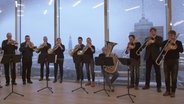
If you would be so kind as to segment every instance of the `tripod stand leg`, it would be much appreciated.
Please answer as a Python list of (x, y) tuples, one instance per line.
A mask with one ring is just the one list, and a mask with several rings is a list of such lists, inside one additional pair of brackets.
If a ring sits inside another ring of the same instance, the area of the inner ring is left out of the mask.
[(4, 99), (5, 100), (14, 92), (12, 92), (8, 94)]
[(74, 92), (78, 90), (81, 89), (88, 94), (88, 93), (84, 87), (82, 87), (82, 80), (81, 78), (80, 87), (73, 90), (71, 91)]
[(25, 96), (22, 94), (20, 94), (16, 92), (12, 92), (14, 93), (21, 96)]

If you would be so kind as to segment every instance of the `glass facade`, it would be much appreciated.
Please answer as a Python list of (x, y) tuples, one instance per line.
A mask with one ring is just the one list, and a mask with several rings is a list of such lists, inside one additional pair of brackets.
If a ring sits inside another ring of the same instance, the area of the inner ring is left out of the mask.
[[(118, 54), (121, 58), (123, 56), (122, 52), (123, 52), (127, 45), (128, 41), (128, 35), (131, 34), (135, 35), (139, 40), (137, 41), (143, 42), (144, 38), (148, 36), (150, 27), (155, 27), (158, 31), (158, 35), (162, 36), (166, 39), (167, 29), (167, 5), (166, 0), (108, 0), (108, 12), (109, 34), (104, 33), (105, 28), (104, 13), (104, 0), (4, 0), (0, 0), (0, 44), (6, 37), (6, 33), (10, 31), (13, 35), (14, 40), (16, 32), (18, 37), (19, 42), (24, 42), (25, 35), (30, 35), (31, 39), (35, 46), (38, 46), (43, 43), (43, 36), (47, 36), (49, 41), (53, 48), (55, 37), (61, 37), (62, 42), (65, 46), (64, 75), (64, 79), (75, 79), (75, 71), (74, 64), (72, 58), (68, 53), (69, 50), (74, 48), (77, 43), (77, 39), (79, 36), (83, 37), (83, 44), (86, 44), (86, 38), (90, 37), (94, 46), (96, 47), (96, 51), (95, 56), (101, 53), (101, 49), (104, 45), (105, 35), (109, 35), (109, 41), (119, 43), (114, 47), (113, 52)], [(183, 35), (183, 19), (182, 10), (184, 1), (180, 0), (172, 0), (172, 28)], [(38, 54), (34, 52), (32, 71), (32, 77), (39, 76), (40, 72), (39, 69), (41, 67), (37, 64), (37, 60)], [(141, 70), (141, 81), (144, 81), (145, 62), (142, 59)], [(57, 1), (57, 18), (54, 18), (55, 14), (54, 3)], [(53, 77), (53, 64), (51, 64), (50, 67), (51, 72), (50, 76)], [(120, 65), (117, 69), (121, 71), (124, 70), (124, 67)], [(95, 65), (95, 70), (100, 70), (100, 68)], [(57, 33), (55, 34), (54, 30), (56, 27), (57, 24)], [(152, 80), (154, 81), (154, 71), (152, 76), (153, 76)], [(181, 81), (184, 79), (179, 75)], [(181, 59), (181, 68), (183, 65)], [(183, 42), (182, 38), (178, 38)], [(17, 10), (14, 9), (17, 5)], [(16, 5), (15, 1), (19, 4)], [(143, 54), (142, 58), (145, 56)], [(85, 67), (83, 69), (85, 72)]]

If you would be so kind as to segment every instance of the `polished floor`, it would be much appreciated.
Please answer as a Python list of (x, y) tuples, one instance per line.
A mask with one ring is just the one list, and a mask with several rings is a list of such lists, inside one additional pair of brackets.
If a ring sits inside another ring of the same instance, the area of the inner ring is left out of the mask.
[[(132, 103), (129, 97), (127, 96), (116, 98), (118, 95), (127, 94), (127, 90), (126, 86), (116, 86), (115, 88), (115, 92), (109, 92), (110, 96), (109, 98), (104, 91), (94, 94), (93, 92), (98, 90), (102, 88), (102, 84), (98, 84), (93, 88), (88, 86), (88, 87), (84, 86), (89, 93), (89, 94), (85, 93), (82, 89), (75, 91), (77, 92), (72, 92), (72, 90), (79, 87), (80, 85), (79, 83), (69, 82), (63, 82), (61, 85), (59, 82), (55, 83), (52, 83), (52, 81), (49, 81), (49, 86), (52, 87), (53, 93), (51, 93), (48, 88), (39, 92), (36, 91), (46, 86), (46, 81), (43, 81), (33, 80), (33, 84), (29, 84), (23, 85), (21, 79), (17, 79), (17, 85), (13, 87), (15, 92), (25, 95), (23, 97), (13, 93), (5, 100), (4, 99), (11, 91), (11, 86), (8, 87), (4, 86), (4, 80), (2, 80), (3, 89), (2, 87), (0, 90), (0, 104), (132, 104)], [(166, 90), (163, 88), (161, 93), (157, 93), (155, 88), (152, 88), (148, 90), (142, 90), (141, 88), (138, 90), (131, 89), (129, 93), (136, 95), (136, 97), (132, 99), (135, 101), (135, 104), (184, 104), (184, 90), (178, 89), (177, 88), (176, 97), (174, 98), (161, 96), (163, 95), (161, 94)]]

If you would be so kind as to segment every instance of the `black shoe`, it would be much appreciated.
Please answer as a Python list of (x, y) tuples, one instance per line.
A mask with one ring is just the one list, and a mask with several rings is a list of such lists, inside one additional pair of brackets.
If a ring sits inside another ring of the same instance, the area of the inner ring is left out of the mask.
[(11, 83), (14, 85), (17, 85), (17, 83), (15, 82)]
[(26, 82), (23, 82), (23, 85), (26, 85)]
[(131, 85), (126, 88), (134, 88), (134, 85)]
[(64, 81), (60, 80), (60, 84), (61, 83)]
[(173, 97), (171, 98), (175, 97), (175, 93), (173, 91), (170, 95), (170, 97)]
[(145, 90), (151, 88), (149, 86), (145, 86), (141, 89)]
[(158, 93), (162, 92), (161, 89), (162, 88), (157, 88), (157, 92), (160, 92)]
[(56, 83), (57, 81), (58, 80), (54, 80), (53, 83)]
[(26, 85), (26, 82), (24, 80), (23, 85)]
[(30, 80), (31, 81), (27, 81), (27, 83), (31, 84), (34, 83)]
[(42, 81), (43, 79), (44, 78), (40, 78), (39, 81)]
[(165, 96), (169, 96), (170, 94), (171, 93), (167, 91), (162, 95)]
[(0, 88), (4, 88), (1, 86), (0, 84)]
[(5, 86), (9, 86), (9, 82), (8, 84), (7, 82)]

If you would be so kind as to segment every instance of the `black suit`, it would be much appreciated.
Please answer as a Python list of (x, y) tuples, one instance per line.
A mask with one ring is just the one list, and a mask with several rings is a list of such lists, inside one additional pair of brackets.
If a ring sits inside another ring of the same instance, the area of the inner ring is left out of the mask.
[[(2, 50), (4, 50), (4, 55), (15, 55), (15, 50), (19, 47), (9, 44), (8, 45), (8, 40), (4, 40), (2, 43)], [(10, 82), (9, 71), (9, 67), (11, 63), (6, 63), (4, 64), (5, 74), (6, 84), (9, 84)], [(16, 74), (15, 63), (12, 63), (13, 67), (12, 65), (11, 73), (12, 83), (15, 83), (16, 78)]]
[(161, 86), (161, 79), (160, 66), (155, 63), (155, 61), (158, 56), (160, 52), (160, 48), (162, 44), (163, 39), (161, 38), (163, 37), (157, 36), (155, 38), (155, 42), (147, 46), (146, 49), (145, 57), (146, 61), (146, 84), (144, 85), (149, 86), (150, 86), (150, 77), (152, 65), (153, 65), (156, 73), (156, 76), (157, 88), (160, 88)]
[(61, 43), (62, 50), (59, 46), (54, 52), (54, 54), (57, 55), (57, 61), (58, 62), (54, 63), (54, 80), (57, 81), (58, 65), (59, 66), (60, 72), (60, 82), (62, 82), (63, 78), (63, 68), (64, 58), (64, 54), (63, 54), (65, 50), (65, 46), (62, 44)]
[(25, 42), (21, 43), (21, 44), (19, 49), (22, 54), (22, 79), (25, 84), (26, 80), (26, 76), (27, 78), (27, 82), (30, 82), (31, 80), (30, 75), (31, 77), (31, 71), (32, 63), (33, 49), (29, 47), (26, 47), (26, 42)]
[(40, 49), (39, 49), (38, 53), (41, 52), (39, 55), (39, 58), (42, 57), (44, 58), (42, 62), (40, 64), (40, 79), (43, 79), (44, 73), (44, 64), (45, 62), (46, 70), (46, 79), (48, 79), (49, 75), (49, 64), (50, 63), (46, 62), (46, 58), (48, 54), (47, 50), (48, 52), (48, 48), (49, 50), (51, 48), (51, 44), (47, 43), (47, 45)]
[[(85, 46), (84, 44), (81, 44), (79, 49), (75, 52), (74, 52), (73, 56), (73, 60), (75, 64), (76, 73), (77, 79), (78, 80), (82, 79), (83, 81), (83, 68), (82, 70), (83, 66), (83, 61), (82, 63), (83, 57), (81, 55), (77, 55), (77, 52), (82, 50)], [(77, 46), (76, 44), (75, 49)]]
[[(177, 86), (177, 78), (178, 74), (179, 60), (178, 61), (179, 57), (179, 53), (182, 53), (183, 51), (183, 47), (181, 41), (176, 40), (178, 41), (176, 41), (177, 48), (174, 50), (169, 50), (165, 56), (164, 61), (164, 71), (165, 77), (166, 91), (170, 93), (175, 93)], [(163, 42), (163, 44), (162, 49), (168, 41), (169, 40), (167, 40)]]

